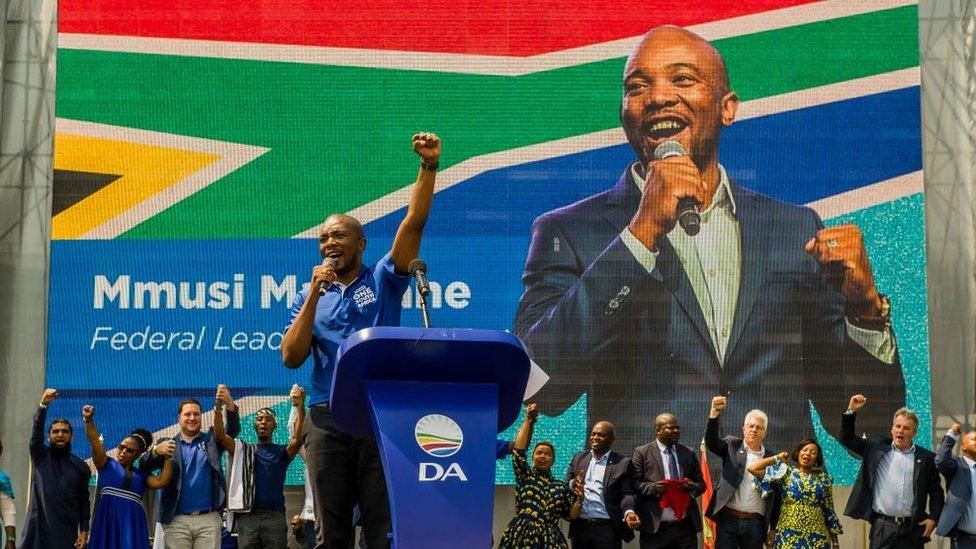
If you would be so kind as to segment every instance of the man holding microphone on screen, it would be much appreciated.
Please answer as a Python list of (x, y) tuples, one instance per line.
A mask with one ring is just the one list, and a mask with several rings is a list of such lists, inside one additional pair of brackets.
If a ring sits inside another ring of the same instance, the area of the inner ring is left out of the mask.
[[(844, 393), (866, 387), (884, 395), (885, 408), (902, 406), (904, 383), (889, 319), (889, 302), (877, 289), (859, 228), (851, 224), (825, 228), (813, 209), (777, 201), (741, 187), (718, 161), (721, 130), (734, 122), (739, 104), (721, 54), (700, 35), (669, 25), (650, 30), (637, 45), (624, 67), (620, 113), (623, 130), (636, 157), (612, 188), (536, 218), (523, 277), (525, 288), (515, 320), (515, 331), (551, 379), (538, 396), (541, 406), (558, 413), (586, 393), (589, 417), (613, 418), (621, 445), (633, 445), (651, 435), (643, 421), (649, 410), (667, 409), (689, 420), (688, 431), (701, 434), (706, 427), (699, 406), (716, 394), (735, 394), (728, 411), (737, 417), (760, 405), (778, 425), (790, 426), (771, 433), (770, 447), (781, 447), (812, 433), (809, 400), (831, 430)], [(889, 420), (878, 413), (868, 420), (874, 429)]]
[(418, 255), (424, 226), (429, 214), (441, 149), (440, 139), (433, 133), (423, 132), (412, 136), (413, 150), (422, 159), (406, 214), (397, 231), (390, 251), (372, 266), (363, 265), (362, 257), (367, 242), (360, 222), (350, 215), (334, 214), (327, 218), (319, 233), (319, 250), (324, 263), (313, 267), (310, 288), (300, 291), (291, 307), (291, 320), (280, 347), (284, 364), (293, 368), (300, 367), (311, 353), (313, 360), (309, 397), (310, 412), (304, 428), (307, 471), (312, 488), (316, 520), (316, 547), (347, 549), (353, 536), (353, 509), (358, 503), (362, 512), (363, 534), (370, 549), (388, 547), (387, 535), (392, 529), (384, 476), (378, 448), (374, 441), (347, 435), (332, 421), (329, 408), (331, 383), (338, 348), (347, 337), (358, 330), (374, 326), (397, 326), (400, 322), (402, 296), (409, 285), (408, 266)]

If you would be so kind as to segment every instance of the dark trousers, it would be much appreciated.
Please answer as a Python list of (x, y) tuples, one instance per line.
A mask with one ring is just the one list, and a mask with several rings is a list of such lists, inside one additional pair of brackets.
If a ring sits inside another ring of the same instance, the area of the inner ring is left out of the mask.
[(739, 519), (721, 511), (716, 522), (716, 536), (715, 549), (762, 549), (765, 539), (764, 520), (759, 518), (751, 519)]
[(610, 519), (600, 520), (577, 519), (572, 523), (571, 549), (621, 549), (622, 543)]
[(313, 487), (313, 498), (316, 516), (316, 548), (333, 549), (346, 549), (352, 545), (354, 539), (353, 510), (358, 503), (362, 514), (363, 535), (369, 549), (385, 549), (390, 545), (388, 536), (392, 528), (385, 480), (378, 448), (374, 441), (351, 436), (342, 431), (333, 421), (327, 405), (312, 406), (304, 428), (306, 463), (310, 482)]
[(951, 549), (976, 549), (976, 538), (969, 538), (959, 537), (961, 538), (951, 541)]
[(661, 523), (657, 531), (653, 533), (641, 532), (639, 544), (641, 549), (697, 549), (697, 532), (690, 518), (686, 518), (680, 521), (671, 523)]
[(921, 539), (921, 535), (924, 531), (923, 527), (916, 524), (910, 519), (900, 523), (896, 523), (889, 519), (877, 515), (872, 522), (870, 533), (870, 549), (912, 549), (925, 547)]

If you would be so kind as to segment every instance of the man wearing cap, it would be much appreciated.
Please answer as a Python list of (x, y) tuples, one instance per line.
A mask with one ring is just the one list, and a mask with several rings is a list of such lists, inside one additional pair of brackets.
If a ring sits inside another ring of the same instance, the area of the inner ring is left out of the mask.
[(245, 493), (241, 506), (236, 508), (232, 500), (228, 510), (235, 513), (235, 528), (240, 549), (286, 549), (288, 525), (285, 514), (284, 485), (288, 466), (299, 452), (302, 443), (301, 434), (305, 418), (304, 400), (306, 392), (299, 385), (293, 385), (290, 394), (291, 403), (297, 412), (296, 426), (287, 445), (275, 444), (272, 437), (277, 427), (277, 418), (274, 410), (266, 407), (258, 410), (255, 416), (254, 428), (258, 441), (257, 445), (236, 441), (224, 432), (221, 405), (220, 401), (216, 401), (214, 413), (214, 436), (227, 451), (232, 455), (235, 469), (241, 467), (240, 474), (231, 473), (231, 487), (240, 479)]

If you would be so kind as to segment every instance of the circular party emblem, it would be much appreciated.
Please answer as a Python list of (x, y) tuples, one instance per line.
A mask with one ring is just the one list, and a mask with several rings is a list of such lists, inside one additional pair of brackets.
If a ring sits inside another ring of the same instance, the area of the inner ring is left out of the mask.
[(460, 450), (463, 442), (463, 433), (460, 427), (453, 419), (441, 414), (429, 414), (419, 419), (415, 427), (415, 438), (421, 449), (431, 456), (442, 458), (451, 456)]

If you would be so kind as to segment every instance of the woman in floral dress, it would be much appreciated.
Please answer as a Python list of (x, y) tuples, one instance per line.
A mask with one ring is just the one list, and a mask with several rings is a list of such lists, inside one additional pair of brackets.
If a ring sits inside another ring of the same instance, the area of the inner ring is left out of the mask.
[[(839, 547), (838, 535), (842, 533), (842, 528), (833, 507), (832, 480), (823, 468), (822, 449), (815, 439), (809, 438), (800, 442), (789, 455), (785, 453), (758, 461), (748, 469), (758, 480), (759, 488), (764, 497), (769, 497), (773, 490), (779, 490), (782, 497), (782, 507), (775, 531), (775, 549), (826, 549)], [(787, 459), (791, 460), (795, 465), (788, 464)]]
[(513, 462), (516, 481), (516, 514), (504, 531), (499, 545), (499, 549), (564, 549), (569, 546), (559, 528), (559, 518), (575, 518), (579, 513), (579, 505), (575, 505), (579, 495), (570, 490), (565, 482), (553, 477), (551, 470), (554, 460), (554, 448), (550, 442), (538, 442), (532, 451), (533, 467), (529, 468), (526, 452), (538, 413), (534, 402), (527, 406), (525, 418), (513, 443)]

